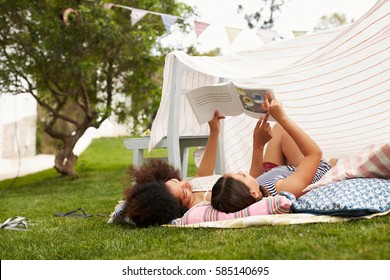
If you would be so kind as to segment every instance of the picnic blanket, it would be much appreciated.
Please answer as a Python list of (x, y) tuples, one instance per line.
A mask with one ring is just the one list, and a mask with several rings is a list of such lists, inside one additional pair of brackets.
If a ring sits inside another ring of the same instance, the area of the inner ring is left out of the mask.
[(166, 225), (172, 227), (186, 227), (195, 228), (199, 227), (218, 228), (240, 228), (258, 226), (274, 225), (272, 226), (282, 225), (307, 224), (310, 223), (329, 223), (344, 222), (359, 219), (370, 219), (379, 216), (383, 216), (389, 214), (390, 210), (384, 212), (380, 212), (368, 215), (357, 217), (344, 217), (324, 215), (319, 215), (303, 213), (298, 213), (271, 215), (267, 215), (249, 216), (247, 217), (230, 219), (226, 220), (214, 221), (198, 223), (182, 225)]

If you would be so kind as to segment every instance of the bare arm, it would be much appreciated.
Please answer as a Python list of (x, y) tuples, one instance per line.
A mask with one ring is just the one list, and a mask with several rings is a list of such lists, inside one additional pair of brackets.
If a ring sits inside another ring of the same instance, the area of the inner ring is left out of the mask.
[(219, 124), (220, 119), (224, 119), (224, 117), (219, 115), (217, 110), (214, 114), (214, 118), (208, 122), (210, 129), (210, 134), (206, 145), (204, 154), (201, 162), (195, 177), (199, 177), (213, 175), (216, 161), (216, 156), (218, 145), (218, 138), (220, 130), (220, 122)]
[(255, 127), (253, 135), (253, 145), (252, 158), (250, 170), (250, 175), (255, 178), (263, 174), (263, 155), (264, 147), (268, 141), (272, 138), (272, 131), (270, 126), (267, 121), (270, 114), (266, 114), (265, 118), (260, 118)]
[(322, 152), (318, 145), (299, 127), (290, 119), (284, 111), (280, 103), (268, 96), (264, 104), (264, 109), (269, 111), (271, 115), (284, 129), (292, 138), (304, 156), (297, 168), (296, 172), (291, 175), (287, 178), (283, 180), (278, 180), (276, 183), (276, 188), (278, 192), (283, 191), (287, 191), (295, 195), (297, 198), (302, 195), (302, 191), (306, 186), (310, 184), (315, 174), (322, 156)]

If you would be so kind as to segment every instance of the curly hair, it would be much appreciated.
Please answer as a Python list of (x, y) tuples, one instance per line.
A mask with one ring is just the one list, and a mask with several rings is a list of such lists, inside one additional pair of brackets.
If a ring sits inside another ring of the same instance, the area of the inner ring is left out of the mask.
[(125, 204), (124, 215), (129, 217), (138, 227), (145, 227), (165, 224), (176, 218), (181, 217), (187, 210), (178, 198), (174, 197), (165, 184), (166, 181), (175, 178), (181, 181), (180, 171), (175, 168), (164, 161), (160, 160), (152, 160), (138, 168), (131, 166), (128, 171), (130, 179), (130, 185), (125, 191)]
[(182, 205), (181, 201), (170, 193), (164, 182), (160, 181), (155, 181), (150, 183), (140, 184), (136, 184), (128, 193), (126, 200), (125, 214), (139, 227), (147, 227), (149, 226), (166, 224), (173, 220), (173, 219), (181, 217), (187, 209)]
[(169, 164), (166, 161), (158, 159), (153, 159), (148, 162), (144, 163), (143, 165), (138, 168), (132, 165), (128, 168), (127, 174), (129, 178), (130, 183), (142, 184), (155, 181), (161, 181), (165, 182), (171, 179), (175, 179), (182, 180), (180, 173), (180, 171)]

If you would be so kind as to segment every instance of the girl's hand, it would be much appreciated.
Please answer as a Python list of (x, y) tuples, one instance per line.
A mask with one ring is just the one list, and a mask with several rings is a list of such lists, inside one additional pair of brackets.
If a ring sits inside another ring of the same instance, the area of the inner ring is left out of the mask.
[(219, 133), (220, 131), (220, 124), (219, 120), (226, 118), (224, 116), (220, 116), (218, 111), (215, 111), (213, 119), (212, 119), (208, 122), (210, 129), (210, 133)]
[(272, 130), (269, 123), (267, 121), (269, 116), (268, 112), (263, 119), (262, 116), (257, 123), (253, 134), (253, 149), (263, 149), (265, 145), (272, 137)]
[(265, 100), (262, 104), (262, 106), (263, 110), (267, 111), (275, 120), (279, 122), (279, 120), (280, 120), (286, 116), (286, 114), (280, 102), (272, 98), (272, 97), (268, 92), (265, 96)]

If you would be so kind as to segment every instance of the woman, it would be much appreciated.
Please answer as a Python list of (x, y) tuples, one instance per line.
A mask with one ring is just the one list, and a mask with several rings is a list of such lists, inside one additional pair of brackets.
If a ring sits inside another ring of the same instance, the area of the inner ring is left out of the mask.
[(220, 176), (213, 176), (214, 168), (216, 161), (216, 155), (220, 125), (219, 121), (224, 118), (216, 111), (213, 119), (209, 121), (210, 133), (203, 157), (202, 161), (195, 176), (196, 178), (190, 181), (182, 180), (179, 171), (167, 163), (161, 160), (153, 160), (138, 168), (132, 166), (129, 170), (129, 174), (134, 183), (125, 192), (125, 202), (124, 215), (129, 218), (138, 226), (142, 227), (165, 224), (176, 218), (180, 217), (189, 209), (198, 204), (211, 199), (211, 194), (208, 192)]
[[(266, 196), (273, 195), (277, 195), (284, 191), (294, 194), (297, 198), (302, 195), (302, 190), (308, 185), (317, 181), (330, 169), (330, 165), (322, 160), (322, 151), (314, 141), (300, 128), (289, 118), (283, 109), (280, 102), (273, 100), (271, 96), (267, 95), (263, 104), (263, 109), (277, 121), (279, 125), (275, 127), (280, 134), (280, 143), (271, 140), (264, 155), (264, 159), (271, 162), (273, 169), (264, 174), (263, 165), (263, 150), (266, 143), (271, 139), (270, 134), (270, 130), (267, 120), (268, 114), (263, 122), (259, 122), (254, 131), (254, 140), (252, 162), (249, 175), (241, 172), (226, 174), (217, 181), (212, 190), (212, 195), (211, 204), (216, 209), (228, 213), (238, 211), (245, 208)], [(287, 160), (288, 165), (278, 166)]]

